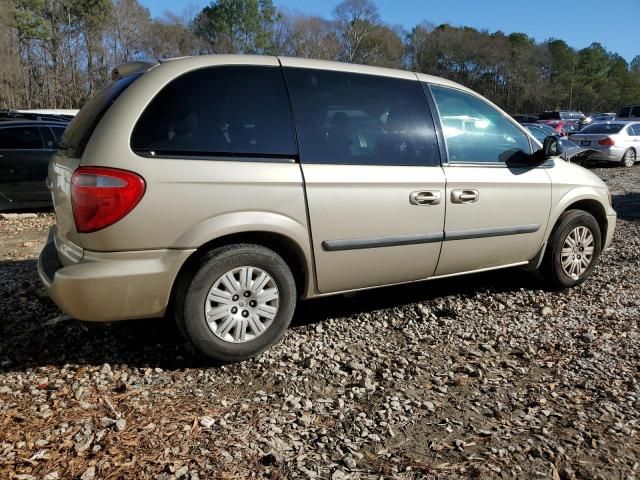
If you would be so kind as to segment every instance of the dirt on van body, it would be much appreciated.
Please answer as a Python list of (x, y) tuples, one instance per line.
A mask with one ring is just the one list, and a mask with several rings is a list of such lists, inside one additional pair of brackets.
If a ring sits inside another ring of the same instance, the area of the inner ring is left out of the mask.
[(334, 478), (640, 478), (640, 165), (630, 169), (604, 168), (593, 170), (609, 183), (620, 217), (613, 247), (603, 255), (601, 264), (586, 285), (563, 292), (551, 291), (527, 274), (512, 270), (365, 292), (354, 297), (317, 300), (300, 305), (292, 327), (281, 343), (256, 359), (233, 365), (215, 366), (189, 349), (169, 320), (128, 321), (108, 325), (77, 322), (63, 317), (41, 288), (36, 271), (36, 256), (54, 219), (50, 213), (0, 222), (0, 479), (85, 479)]

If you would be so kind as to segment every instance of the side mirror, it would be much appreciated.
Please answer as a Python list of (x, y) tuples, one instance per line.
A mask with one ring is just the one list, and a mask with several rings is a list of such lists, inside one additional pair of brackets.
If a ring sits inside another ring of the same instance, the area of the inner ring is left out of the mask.
[(549, 136), (545, 138), (543, 145), (543, 153), (545, 158), (550, 158), (559, 156), (563, 153), (564, 149), (561, 141), (559, 137), (553, 136)]

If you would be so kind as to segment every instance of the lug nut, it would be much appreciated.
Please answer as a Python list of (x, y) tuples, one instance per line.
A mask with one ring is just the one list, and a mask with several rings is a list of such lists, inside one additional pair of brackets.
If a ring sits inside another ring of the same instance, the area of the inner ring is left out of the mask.
[(251, 296), (251, 292), (249, 291), (245, 291), (244, 294), (245, 297), (249, 297)]
[(243, 310), (242, 312), (242, 316), (246, 318), (247, 316), (248, 318), (249, 312), (247, 310)]
[(233, 314), (237, 313), (238, 310), (237, 307), (236, 308), (235, 306), (231, 308), (231, 313)]
[(239, 298), (239, 296), (238, 295), (234, 295), (232, 298), (233, 301), (237, 301)]
[(258, 303), (254, 300), (250, 301), (249, 305), (253, 308), (255, 308), (257, 304)]

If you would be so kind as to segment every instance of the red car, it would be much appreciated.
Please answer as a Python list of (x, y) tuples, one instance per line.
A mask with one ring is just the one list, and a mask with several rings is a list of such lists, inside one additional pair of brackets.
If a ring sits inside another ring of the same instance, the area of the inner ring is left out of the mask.
[(572, 132), (579, 130), (577, 122), (571, 122), (555, 120), (541, 120), (537, 123), (542, 123), (549, 126), (558, 132), (561, 136), (565, 136)]

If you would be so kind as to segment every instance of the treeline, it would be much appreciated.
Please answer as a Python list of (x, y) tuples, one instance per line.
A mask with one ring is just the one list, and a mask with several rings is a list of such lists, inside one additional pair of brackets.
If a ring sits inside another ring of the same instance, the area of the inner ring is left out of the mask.
[(408, 69), (449, 78), (476, 90), (511, 112), (533, 112), (548, 109), (574, 108), (584, 111), (614, 111), (623, 103), (640, 102), (640, 54), (631, 63), (597, 43), (581, 50), (573, 49), (562, 40), (552, 39), (539, 43), (525, 34), (481, 31), (471, 28), (421, 23), (409, 31), (385, 23), (372, 0), (345, 0), (336, 7), (330, 19), (278, 10), (271, 0), (217, 0), (198, 12), (167, 13), (161, 18), (152, 18), (149, 11), (136, 0), (0, 0), (0, 108), (77, 108), (109, 81), (111, 69), (119, 63), (144, 58), (160, 58), (209, 53), (232, 53), (286, 55)]

